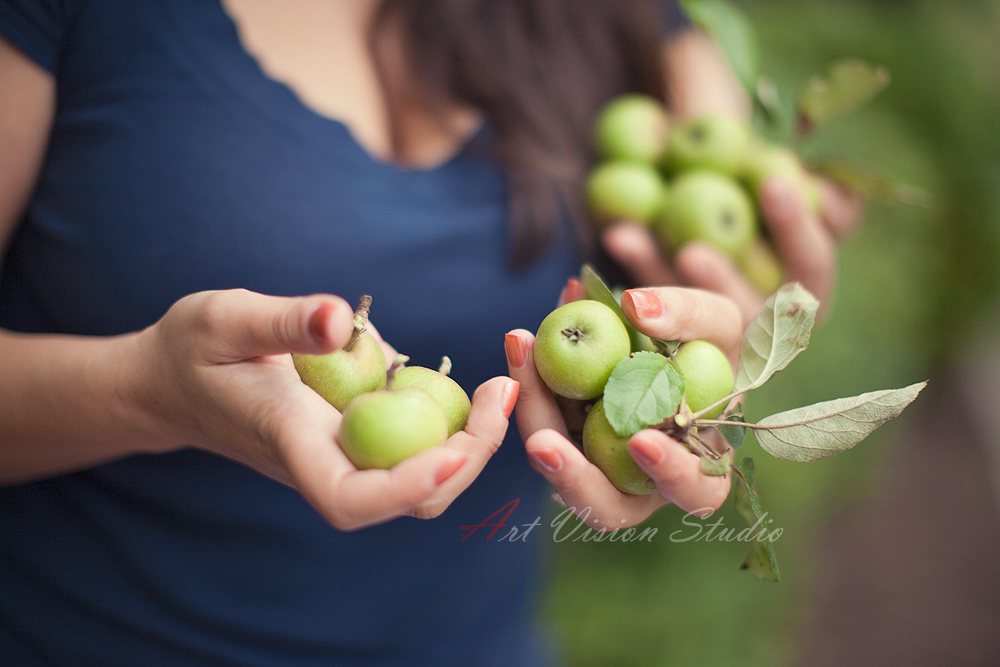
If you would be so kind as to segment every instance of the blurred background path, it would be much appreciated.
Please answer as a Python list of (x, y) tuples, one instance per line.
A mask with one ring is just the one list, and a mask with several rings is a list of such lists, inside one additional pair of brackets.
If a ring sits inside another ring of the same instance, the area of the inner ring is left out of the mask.
[(1000, 419), (1000, 366), (981, 365), (952, 370), (932, 383), (917, 413), (913, 414), (889, 460), (880, 490), (867, 502), (839, 516), (822, 535), (819, 560), (824, 573), (817, 589), (814, 614), (799, 664), (803, 667), (880, 666), (1000, 666), (1000, 511), (992, 452), (994, 427), (987, 421)]

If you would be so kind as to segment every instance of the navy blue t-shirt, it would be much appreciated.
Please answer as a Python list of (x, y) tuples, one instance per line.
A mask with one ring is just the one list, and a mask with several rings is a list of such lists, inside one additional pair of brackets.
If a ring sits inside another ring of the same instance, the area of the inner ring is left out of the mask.
[[(490, 377), (506, 373), (502, 334), (515, 327), (536, 328), (579, 263), (570, 243), (564, 243), (526, 270), (514, 271), (507, 262), (507, 192), (503, 174), (488, 154), (489, 130), (483, 130), (456, 156), (436, 169), (408, 170), (381, 163), (366, 153), (343, 125), (305, 108), (288, 88), (268, 78), (241, 46), (234, 26), (216, 0), (3, 0), (0, 4), (0, 33), (58, 78), (58, 109), (37, 189), (8, 249), (0, 274), (0, 325), (16, 331), (103, 335), (135, 331), (154, 323), (178, 299), (195, 291), (239, 287), (279, 296), (330, 292), (354, 302), (363, 292), (373, 295), (372, 319), (386, 338), (419, 365), (435, 366), (446, 353), (454, 363), (453, 377), (470, 392)], [(508, 524), (530, 524), (541, 514), (545, 480), (530, 469), (515, 429), (472, 486), (437, 520), (402, 519), (347, 534), (331, 528), (296, 492), (232, 461), (192, 449), (161, 456), (137, 456), (57, 478), (0, 489), (0, 662), (5, 664), (200, 665), (533, 665), (545, 661), (533, 635), (533, 583), (546, 536), (539, 527), (524, 542), (504, 543), (461, 530), (519, 498)]]

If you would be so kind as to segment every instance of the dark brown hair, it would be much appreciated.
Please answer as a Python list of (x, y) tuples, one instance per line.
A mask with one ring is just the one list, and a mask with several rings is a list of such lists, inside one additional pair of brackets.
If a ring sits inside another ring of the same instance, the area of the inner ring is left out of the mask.
[[(593, 259), (599, 250), (583, 209), (583, 184), (593, 157), (593, 124), (599, 107), (617, 94), (634, 91), (665, 99), (661, 46), (664, 31), (663, 18), (652, 0), (383, 0), (372, 26), (371, 45), (390, 103), (404, 98), (433, 115), (442, 111), (441, 100), (453, 100), (481, 111), (494, 132), (494, 150), (505, 169), (510, 191), (510, 234), (512, 259), (518, 266), (532, 261), (550, 245), (567, 215), (572, 220), (583, 256)], [(382, 37), (392, 28), (401, 29), (406, 67), (416, 83), (405, 88), (387, 79), (385, 63), (393, 55)]]

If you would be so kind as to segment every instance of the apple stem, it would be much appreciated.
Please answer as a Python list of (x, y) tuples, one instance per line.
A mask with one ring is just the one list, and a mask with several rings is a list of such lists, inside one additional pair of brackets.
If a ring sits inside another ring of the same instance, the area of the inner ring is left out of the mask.
[(368, 320), (372, 298), (370, 295), (363, 295), (360, 299), (354, 317), (354, 329), (350, 339), (343, 349), (349, 353), (365, 331)]
[(405, 364), (409, 359), (408, 355), (398, 354), (388, 369), (386, 375), (386, 390), (391, 390), (396, 374)]
[(448, 356), (443, 356), (441, 364), (437, 371), (443, 375), (448, 376), (452, 368), (452, 362)]
[(693, 440), (699, 445), (698, 449), (701, 456), (707, 456), (711, 459), (717, 461), (721, 458), (721, 455), (712, 448), (709, 444), (696, 434), (692, 433), (690, 435)]

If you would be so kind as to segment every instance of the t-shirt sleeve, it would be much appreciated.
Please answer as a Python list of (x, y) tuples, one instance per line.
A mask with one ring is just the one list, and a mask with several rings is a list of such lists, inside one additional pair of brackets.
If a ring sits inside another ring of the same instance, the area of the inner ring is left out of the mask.
[(690, 23), (678, 4), (677, 0), (658, 0), (661, 13), (664, 36), (669, 37), (674, 35), (680, 32), (684, 29), (690, 27)]
[(51, 73), (56, 74), (77, 3), (72, 0), (0, 0), (0, 33), (25, 54)]

